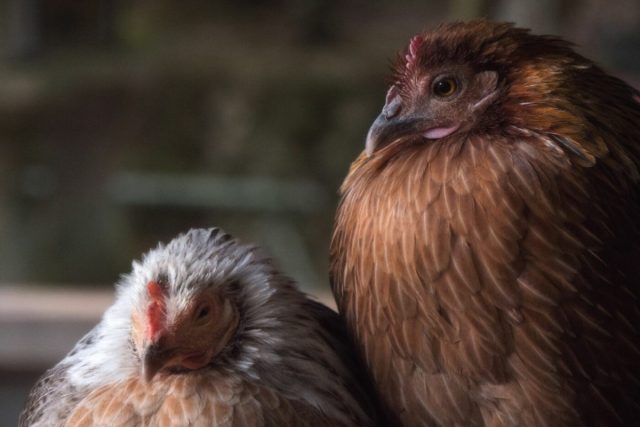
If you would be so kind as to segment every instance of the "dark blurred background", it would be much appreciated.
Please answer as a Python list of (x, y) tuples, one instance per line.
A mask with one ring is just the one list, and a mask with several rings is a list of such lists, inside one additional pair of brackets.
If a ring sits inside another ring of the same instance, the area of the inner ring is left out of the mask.
[(156, 0), (4, 0), (0, 2), (0, 410), (0, 426), (13, 426), (27, 392), (39, 374), (63, 355), (77, 339), (93, 325), (112, 298), (112, 284), (129, 269), (130, 263), (153, 245), (191, 227), (220, 226), (239, 237), (265, 245), (283, 269), (299, 281), (303, 290), (328, 300), (327, 249), (339, 185), (363, 144), (368, 126), (383, 104), (389, 62), (412, 35), (443, 21), (481, 16), (516, 22), (540, 32), (559, 34), (577, 43), (580, 51), (634, 84), (640, 75), (640, 2), (636, 0), (441, 1), (289, 0), (252, 1)]

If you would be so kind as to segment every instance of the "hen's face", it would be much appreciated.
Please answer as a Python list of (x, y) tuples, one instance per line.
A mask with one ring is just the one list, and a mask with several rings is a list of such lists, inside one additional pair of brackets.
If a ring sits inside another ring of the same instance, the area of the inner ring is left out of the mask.
[(148, 382), (160, 371), (181, 372), (200, 369), (210, 364), (228, 343), (237, 329), (239, 316), (237, 308), (220, 288), (206, 288), (202, 291), (194, 294), (187, 301), (181, 296), (171, 295), (170, 287), (159, 281), (150, 281), (147, 285), (147, 298), (142, 310), (134, 311), (132, 315), (132, 339), (142, 364), (141, 371)]
[(484, 111), (497, 97), (499, 92), (497, 71), (475, 69), (464, 63), (453, 61), (432, 62), (428, 59), (443, 56), (441, 52), (434, 51), (442, 47), (431, 45), (425, 46), (421, 35), (412, 39), (404, 59), (404, 63), (397, 75), (397, 80), (388, 91), (383, 109), (370, 128), (367, 136), (366, 151), (368, 155), (397, 140), (409, 138), (413, 141), (417, 139), (430, 140), (445, 138), (450, 135), (467, 131), (474, 127), (481, 118)]

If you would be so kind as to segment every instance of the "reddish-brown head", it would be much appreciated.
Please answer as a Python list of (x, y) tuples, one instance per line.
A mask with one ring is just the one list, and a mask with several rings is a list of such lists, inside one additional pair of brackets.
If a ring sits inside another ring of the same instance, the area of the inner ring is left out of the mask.
[(419, 144), (451, 137), (482, 133), (516, 134), (523, 129), (548, 135), (567, 136), (561, 143), (586, 158), (586, 151), (598, 150), (598, 146), (585, 150), (571, 140), (590, 139), (576, 134), (584, 131), (585, 116), (597, 105), (632, 103), (634, 92), (627, 86), (605, 74), (590, 61), (575, 53), (570, 44), (554, 37), (533, 35), (528, 30), (516, 28), (509, 24), (482, 21), (443, 25), (435, 30), (414, 37), (399, 56), (394, 67), (393, 82), (388, 92), (383, 110), (369, 129), (365, 152), (370, 156), (388, 146), (402, 146), (406, 143)]
[(481, 63), (470, 56), (472, 46), (467, 34), (459, 33), (452, 33), (450, 28), (416, 36), (412, 38), (406, 50), (400, 54), (395, 67), (394, 81), (387, 94), (384, 108), (370, 129), (367, 138), (366, 149), (368, 155), (398, 139), (409, 136), (430, 140), (444, 138), (452, 134), (467, 131), (477, 125), (484, 112), (500, 96), (499, 71), (497, 66)]

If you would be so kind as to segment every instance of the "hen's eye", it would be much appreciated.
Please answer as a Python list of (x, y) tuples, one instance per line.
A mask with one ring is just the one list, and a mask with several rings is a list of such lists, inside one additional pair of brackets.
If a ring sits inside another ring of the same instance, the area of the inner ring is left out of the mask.
[(202, 306), (198, 311), (196, 317), (197, 320), (199, 320), (203, 319), (208, 316), (210, 312), (210, 308), (207, 306)]
[(447, 77), (439, 80), (434, 83), (433, 88), (433, 92), (436, 96), (443, 97), (448, 97), (452, 95), (456, 92), (458, 87), (457, 83), (455, 79), (451, 77)]

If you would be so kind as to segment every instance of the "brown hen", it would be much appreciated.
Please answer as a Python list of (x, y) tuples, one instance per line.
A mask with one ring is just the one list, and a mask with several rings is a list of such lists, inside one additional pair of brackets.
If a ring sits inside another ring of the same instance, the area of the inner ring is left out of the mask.
[(398, 421), (407, 426), (521, 426), (636, 425), (640, 416), (640, 271), (639, 226), (640, 109), (638, 92), (573, 51), (570, 44), (554, 37), (533, 35), (511, 25), (479, 21), (446, 25), (413, 38), (396, 63), (394, 79), (382, 111), (369, 131), (365, 151), (354, 163), (343, 185), (332, 245), (332, 283), (338, 305), (364, 354), (383, 398)]

